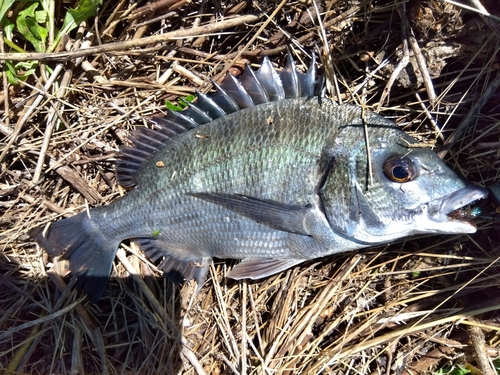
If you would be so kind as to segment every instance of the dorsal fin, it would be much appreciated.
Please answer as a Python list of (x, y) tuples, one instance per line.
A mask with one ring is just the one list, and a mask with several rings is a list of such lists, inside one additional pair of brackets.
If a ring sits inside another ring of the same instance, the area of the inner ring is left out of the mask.
[(213, 83), (216, 89), (214, 93), (208, 95), (197, 92), (197, 101), (193, 103), (187, 103), (187, 108), (182, 111), (175, 111), (168, 109), (166, 117), (154, 117), (150, 120), (158, 129), (141, 128), (133, 132), (131, 139), (135, 147), (122, 146), (120, 150), (123, 155), (117, 164), (117, 180), (123, 187), (130, 187), (135, 185), (135, 175), (153, 154), (165, 145), (172, 138), (189, 130), (245, 108), (250, 108), (265, 103), (291, 98), (319, 96), (320, 85), (316, 79), (316, 61), (314, 53), (307, 73), (298, 72), (289, 49), (285, 68), (278, 74), (272, 65), (268, 56), (264, 57), (259, 69), (255, 72), (247, 65), (240, 79), (235, 77), (228, 73), (221, 84)]

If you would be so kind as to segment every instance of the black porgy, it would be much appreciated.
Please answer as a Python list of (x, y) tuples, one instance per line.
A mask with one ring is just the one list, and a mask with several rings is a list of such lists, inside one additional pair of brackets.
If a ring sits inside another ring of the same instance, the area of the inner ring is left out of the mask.
[[(306, 73), (298, 72), (290, 55), (286, 66), (279, 74), (266, 57), (257, 72), (247, 67), (239, 80), (229, 74), (212, 95), (198, 94), (197, 101), (182, 112), (169, 111), (166, 117), (153, 119), (156, 130), (144, 128), (137, 131), (133, 139), (135, 147), (122, 147), (122, 157), (117, 166), (117, 178), (121, 185), (133, 188), (123, 197), (106, 206), (97, 207), (32, 231), (30, 236), (50, 254), (68, 259), (71, 271), (92, 302), (97, 301), (103, 293), (118, 246), (124, 240), (133, 238), (150, 259), (161, 262), (159, 267), (168, 277), (179, 280), (197, 279), (200, 284), (205, 280), (212, 257), (242, 259), (227, 276), (236, 279), (266, 277), (308, 260), (388, 242), (419, 233), (472, 233), (476, 231), (475, 224), (454, 218), (448, 214), (486, 196), (486, 190), (472, 185), (456, 174), (431, 149), (412, 147), (417, 141), (398, 128), (395, 123), (375, 113), (353, 105), (339, 105), (320, 95), (314, 60)], [(369, 150), (363, 134), (367, 126)], [(368, 176), (368, 159), (371, 164), (372, 176)]]

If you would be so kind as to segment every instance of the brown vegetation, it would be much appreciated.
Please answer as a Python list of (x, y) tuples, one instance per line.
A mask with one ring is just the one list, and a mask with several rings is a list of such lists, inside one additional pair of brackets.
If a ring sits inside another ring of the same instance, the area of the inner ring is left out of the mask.
[[(500, 181), (499, 47), (500, 37), (499, 18), (443, 1), (425, 0), (402, 4), (390, 1), (291, 1), (233, 2), (177, 0), (137, 3), (125, 1), (105, 1), (97, 14), (65, 38), (55, 52), (44, 54), (0, 54), (1, 60), (40, 59), (40, 67), (21, 85), (4, 85), (0, 98), (2, 117), (0, 196), (0, 366), (20, 373), (255, 374), (426, 374), (437, 368), (461, 365), (493, 375), (491, 360), (499, 357), (500, 335), (500, 225), (480, 220), (478, 233), (470, 236), (426, 236), (368, 250), (310, 262), (258, 282), (236, 282), (223, 277), (233, 261), (216, 261), (206, 284), (196, 293), (193, 283), (177, 286), (167, 283), (133, 244), (123, 243), (104, 297), (94, 306), (68, 284), (62, 261), (55, 264), (26, 236), (29, 229), (95, 205), (105, 204), (125, 193), (117, 184), (113, 167), (120, 147), (134, 126), (145, 125), (144, 119), (165, 109), (165, 101), (211, 88), (209, 77), (217, 81), (228, 71), (238, 75), (246, 62), (256, 66), (265, 54), (279, 67), (283, 67), (288, 45), (301, 69), (309, 64), (311, 50), (319, 53), (333, 99), (363, 105), (395, 120), (402, 128), (437, 150), (440, 156), (471, 181), (484, 186)], [(56, 23), (64, 17), (66, 2), (56, 10)], [(498, 11), (495, 0), (482, 3), (489, 11)]]

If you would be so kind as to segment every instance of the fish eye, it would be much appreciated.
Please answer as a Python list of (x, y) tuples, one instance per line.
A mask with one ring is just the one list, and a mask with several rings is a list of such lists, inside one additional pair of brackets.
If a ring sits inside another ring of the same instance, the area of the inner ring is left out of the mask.
[(416, 169), (414, 164), (412, 160), (405, 156), (395, 155), (390, 157), (384, 162), (383, 169), (385, 175), (392, 181), (400, 183), (404, 183), (413, 180), (417, 175)]

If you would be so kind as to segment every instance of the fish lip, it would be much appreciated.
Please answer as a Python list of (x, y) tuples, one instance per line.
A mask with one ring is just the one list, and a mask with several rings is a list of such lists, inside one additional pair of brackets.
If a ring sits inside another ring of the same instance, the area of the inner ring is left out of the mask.
[(463, 188), (438, 199), (432, 201), (427, 204), (429, 218), (433, 221), (442, 223), (447, 222), (456, 224), (456, 233), (462, 232), (467, 233), (475, 232), (476, 228), (475, 224), (465, 219), (461, 220), (457, 218), (448, 216), (453, 212), (470, 204), (478, 200), (486, 198), (489, 192), (486, 189), (469, 184)]
[(477, 200), (483, 199), (487, 197), (488, 193), (486, 189), (472, 185), (467, 186), (440, 199), (442, 200), (440, 208), (441, 212), (447, 215), (456, 210), (466, 206), (472, 203)]

